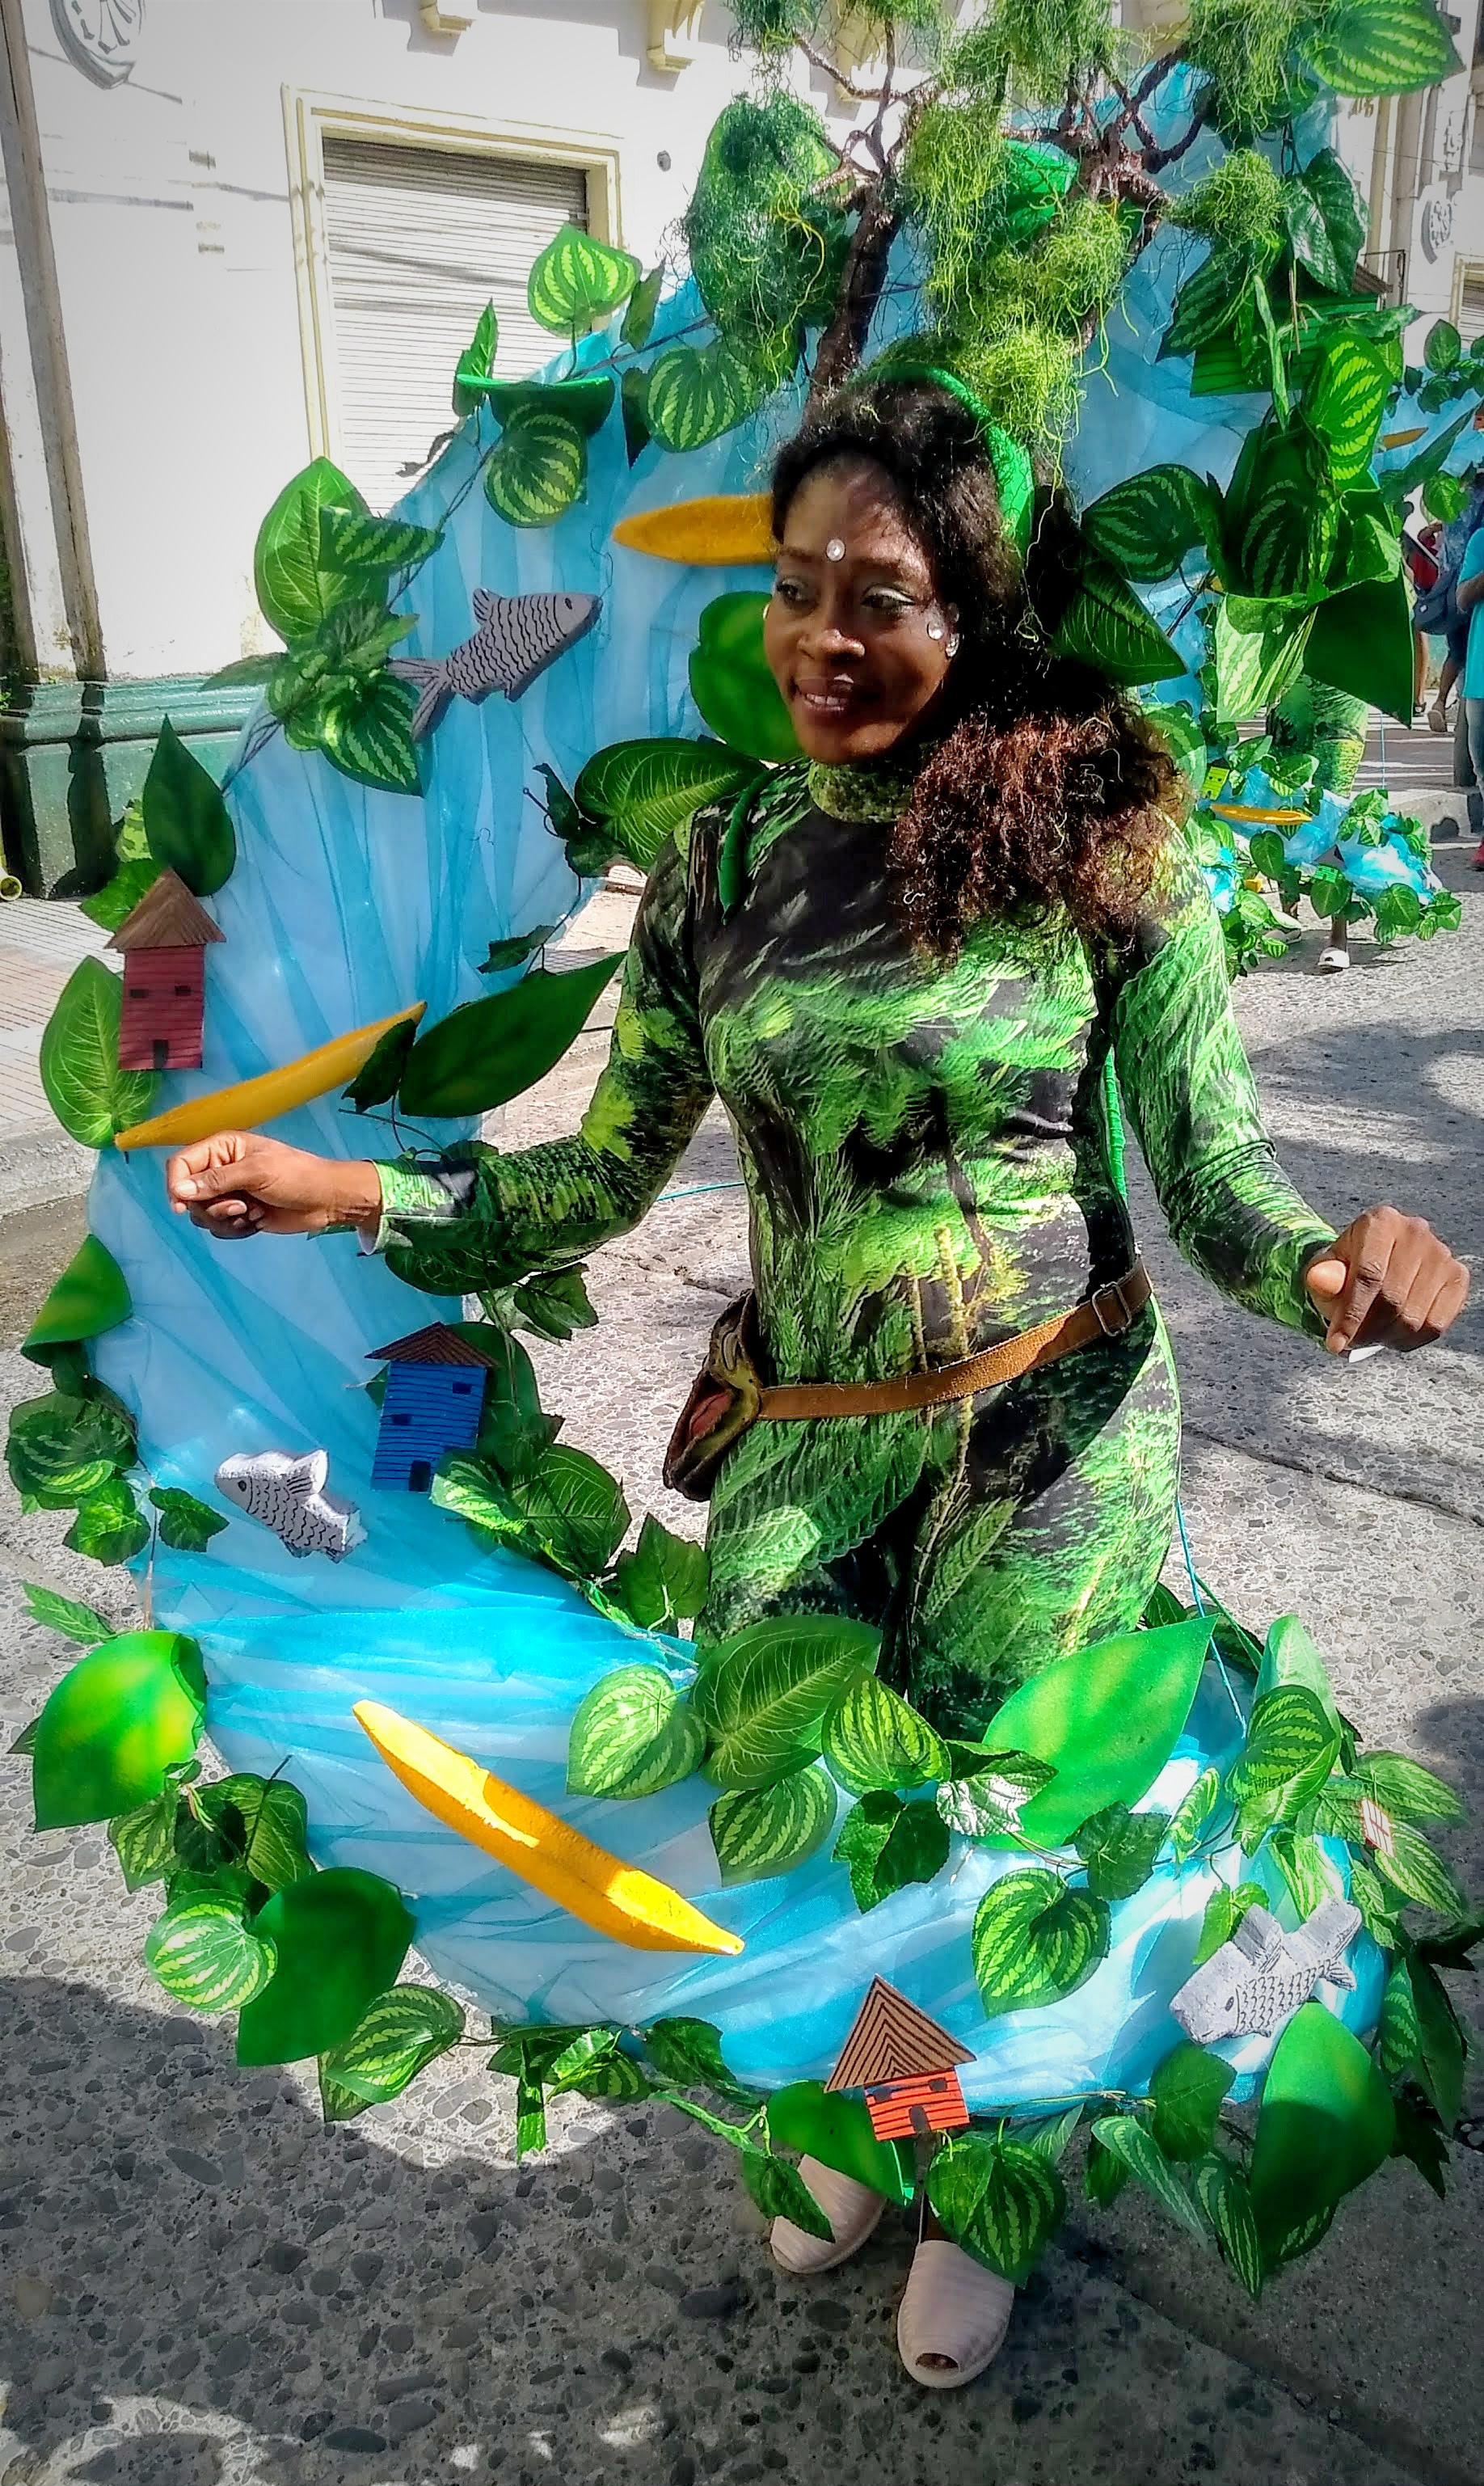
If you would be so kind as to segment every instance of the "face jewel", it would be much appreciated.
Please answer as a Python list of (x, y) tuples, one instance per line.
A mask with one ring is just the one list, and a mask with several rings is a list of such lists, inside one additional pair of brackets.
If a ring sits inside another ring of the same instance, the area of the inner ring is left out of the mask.
[(846, 550), (845, 542), (840, 538), (831, 538), (826, 546), (826, 559), (832, 563), (838, 563), (844, 559)]

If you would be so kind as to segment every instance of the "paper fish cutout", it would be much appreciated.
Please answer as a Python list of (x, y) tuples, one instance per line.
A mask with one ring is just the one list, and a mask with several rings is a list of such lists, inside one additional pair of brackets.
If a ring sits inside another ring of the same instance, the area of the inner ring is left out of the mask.
[(236, 1454), (223, 1461), (214, 1474), (217, 1488), (254, 1519), (273, 1531), (296, 1560), (318, 1552), (339, 1562), (362, 1534), (355, 1506), (326, 1492), (328, 1455), (322, 1449), (299, 1455), (272, 1450), (251, 1454)]
[(422, 687), (409, 731), (415, 740), (428, 732), (450, 697), (457, 695), (477, 704), (497, 689), (512, 701), (520, 697), (546, 668), (591, 630), (601, 608), (601, 597), (586, 594), (540, 593), (505, 596), (478, 588), (471, 597), (478, 629), (446, 656), (436, 659), (393, 657), (389, 668), (398, 677)]
[(1230, 1939), (1184, 1983), (1172, 2000), (1171, 2012), (1190, 2037), (1198, 2044), (1248, 2034), (1272, 2035), (1322, 1981), (1352, 1989), (1356, 1981), (1343, 1957), (1361, 1921), (1359, 1910), (1337, 1895), (1331, 1895), (1293, 1933), (1286, 1933), (1273, 1915), (1261, 1905), (1251, 1906)]

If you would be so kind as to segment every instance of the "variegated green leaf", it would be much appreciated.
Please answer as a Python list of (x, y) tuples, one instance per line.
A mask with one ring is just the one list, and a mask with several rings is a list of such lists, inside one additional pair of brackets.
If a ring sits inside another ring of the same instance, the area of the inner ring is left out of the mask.
[(1418, 1827), (1432, 1820), (1455, 1826), (1467, 1819), (1466, 1809), (1456, 1791), (1433, 1772), (1405, 1754), (1372, 1750), (1359, 1757), (1354, 1774), (1357, 1783), (1396, 1820)]
[(1111, 1920), (1107, 1904), (1086, 1892), (1069, 1889), (1056, 1872), (1045, 1866), (1005, 1874), (985, 1893), (976, 1911), (971, 1939), (974, 1968), (986, 2018), (1065, 1998), (1086, 1982), (1108, 1953)]
[(1273, 1832), (1267, 1848), (1277, 1864), (1301, 1919), (1308, 1917), (1328, 1896), (1342, 1895), (1338, 1876), (1329, 1863), (1317, 1837), (1285, 1826)]
[(330, 506), (320, 511), (319, 521), (321, 559), (332, 568), (382, 576), (424, 562), (442, 542), (442, 529), (423, 527), (395, 517), (379, 517), (366, 511)]
[(816, 1766), (809, 1766), (770, 1786), (725, 1794), (710, 1808), (710, 1832), (724, 1884), (747, 1883), (784, 1874), (817, 1851), (834, 1827), (838, 1801), (829, 1776)]
[(313, 633), (336, 606), (364, 592), (352, 574), (334, 567), (325, 560), (323, 523), (325, 511), (366, 512), (365, 499), (330, 459), (316, 459), (285, 487), (261, 523), (255, 551), (255, 583), (260, 606), (266, 620), (289, 643)]
[(383, 790), (416, 794), (420, 788), (417, 748), (409, 731), (417, 695), (413, 686), (384, 671), (328, 692), (316, 714), (316, 739), (331, 763), (353, 780)]
[(1237, 726), (1275, 703), (1302, 671), (1306, 644), (1314, 625), (1312, 613), (1223, 596), (1216, 609), (1214, 647), (1217, 673), (1216, 720), (1221, 726)]
[(145, 1941), (145, 1961), (159, 1983), (175, 1999), (202, 2011), (240, 2009), (264, 1988), (275, 1972), (278, 1957), (272, 1941), (257, 1936), (245, 1922), (239, 1909), (222, 1899), (194, 1896), (167, 1909), (151, 1929)]
[(1244, 1882), (1231, 1889), (1222, 1886), (1214, 1892), (1205, 1909), (1193, 1965), (1200, 1967), (1231, 1937), (1251, 1905), (1267, 1905), (1268, 1892), (1260, 1884)]
[(457, 415), (464, 417), (474, 411), (481, 400), (483, 383), (492, 377), (498, 341), (498, 318), (491, 299), (481, 312), (469, 345), (460, 357), (456, 367), (452, 395), (453, 408)]
[(349, 2037), (321, 2057), (321, 2070), (335, 2085), (370, 2105), (397, 2097), (423, 2069), (456, 2043), (464, 2031), (464, 2010), (452, 1997), (433, 1987), (397, 1985), (373, 1999)]
[(980, 2133), (950, 2136), (933, 2154), (927, 2173), (928, 2203), (950, 2242), (1015, 2285), (1024, 2283), (1064, 2216), (1067, 2196), (1056, 2165), (1045, 2153), (1014, 2141), (996, 2141)]
[(1082, 526), (1086, 540), (1127, 579), (1151, 583), (1168, 577), (1190, 551), (1215, 534), (1215, 517), (1210, 490), (1203, 480), (1183, 464), (1162, 464), (1141, 471), (1103, 495), (1084, 511)]
[(699, 1720), (666, 1672), (658, 1666), (639, 1664), (623, 1667), (605, 1676), (583, 1699), (573, 1719), (568, 1744), (566, 1783), (569, 1792), (618, 1799), (647, 1796), (677, 1782), (701, 1765), (705, 1738)]
[(1169, 1827), (1169, 1815), (1160, 1810), (1133, 1813), (1127, 1806), (1116, 1802), (1090, 1817), (1075, 1834), (1073, 1843), (1087, 1868), (1088, 1889), (1095, 1897), (1115, 1903), (1134, 1895), (1149, 1878)]
[(825, 1725), (822, 1750), (831, 1770), (847, 1791), (859, 1795), (874, 1788), (909, 1789), (943, 1777), (948, 1767), (947, 1746), (910, 1704), (871, 1673), (852, 1683), (832, 1709)]
[(1200, 1844), (1216, 1815), (1222, 1801), (1222, 1774), (1215, 1766), (1208, 1766), (1195, 1780), (1179, 1805), (1170, 1825), (1169, 1842), (1172, 1859), (1177, 1864), (1185, 1863)]
[(1223, 577), (1228, 590), (1258, 600), (1321, 594), (1336, 538), (1338, 515), (1327, 437), (1300, 413), (1283, 426), (1264, 426), (1252, 455), (1245, 448), (1223, 506)]
[(722, 341), (702, 348), (676, 345), (658, 356), (648, 370), (645, 405), (648, 433), (662, 448), (678, 453), (692, 452), (735, 427), (757, 408), (761, 395), (756, 376)]
[(624, 302), (643, 273), (638, 260), (573, 224), (565, 225), (533, 264), (528, 282), (528, 303), (533, 318), (552, 332), (576, 338), (587, 331), (595, 320)]
[(790, 1774), (818, 1752), (825, 1716), (851, 1681), (875, 1668), (879, 1637), (864, 1624), (826, 1616), (784, 1616), (753, 1624), (707, 1651), (691, 1697), (709, 1740), (705, 1773), (719, 1786), (741, 1789), (762, 1786)]
[(1377, 2035), (1377, 2056), (1384, 2072), (1394, 2081), (1410, 2068), (1420, 2051), (1420, 2031), (1409, 1963), (1402, 1958), (1393, 1964), (1385, 1989)]
[(1203, 2222), (1182, 2179), (1148, 2129), (1132, 2113), (1103, 2117), (1092, 2126), (1094, 2136), (1187, 2231), (1198, 2237), (1204, 2235)]
[(535, 406), (512, 417), (486, 466), (484, 488), (489, 504), (513, 526), (541, 527), (554, 523), (582, 496), (587, 477), (587, 443), (584, 434), (568, 417)]
[(1367, 475), (1379, 427), (1392, 385), (1382, 355), (1366, 344), (1341, 337), (1327, 346), (1305, 387), (1301, 408), (1329, 445), (1330, 477), (1335, 489), (1342, 492)]
[(1435, 0), (1340, 0), (1340, 5), (1325, 10), (1300, 38), (1300, 49), (1313, 70), (1337, 96), (1374, 97), (1418, 92), (1461, 71), (1463, 66)]
[(760, 779), (759, 763), (714, 741), (667, 738), (642, 738), (612, 745), (596, 753), (580, 772), (574, 791), (579, 809), (607, 823), (623, 854), (642, 870), (648, 871), (666, 837), (682, 828), (701, 806), (736, 797)]
[(1381, 1847), (1372, 1851), (1372, 1862), (1382, 1877), (1410, 1900), (1443, 1915), (1462, 1915), (1466, 1906), (1465, 1897), (1451, 1872), (1421, 1833), (1398, 1820), (1392, 1823), (1392, 1853)]
[(1364, 219), (1351, 176), (1332, 150), (1326, 148), (1315, 153), (1299, 177), (1315, 201), (1325, 224), (1342, 283), (1348, 287), (1353, 283), (1357, 260), (1364, 239)]
[(1187, 666), (1129, 586), (1108, 563), (1094, 556), (1086, 563), (1077, 591), (1053, 638), (1055, 651), (1088, 664), (1121, 685), (1132, 686), (1183, 676)]
[(1259, 2297), (1265, 2274), (1261, 2245), (1246, 2179), (1237, 2165), (1218, 2152), (1202, 2158), (1193, 2169), (1192, 2179), (1197, 2199), (1224, 2258), (1253, 2301)]

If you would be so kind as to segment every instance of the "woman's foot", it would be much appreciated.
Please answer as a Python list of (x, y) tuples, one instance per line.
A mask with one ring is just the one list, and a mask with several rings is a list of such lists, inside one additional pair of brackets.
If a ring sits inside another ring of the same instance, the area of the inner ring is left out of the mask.
[(1004, 2342), (1015, 2294), (1014, 2287), (942, 2236), (926, 2236), (919, 2243), (898, 2311), (897, 2337), (900, 2359), (909, 2376), (924, 2388), (944, 2389), (966, 2386), (987, 2367)]
[(1443, 733), (1448, 732), (1448, 723), (1445, 704), (1441, 701), (1435, 701), (1427, 712), (1427, 721), (1430, 728), (1434, 732)]
[(1336, 945), (1332, 942), (1322, 950), (1317, 960), (1315, 972), (1320, 975), (1330, 975), (1341, 972), (1348, 968), (1350, 961), (1348, 948)]
[(773, 2261), (793, 2276), (812, 2276), (834, 2269), (854, 2254), (872, 2235), (886, 2205), (884, 2196), (807, 2156), (800, 2160), (799, 2174), (833, 2228), (831, 2240), (814, 2237), (782, 2215), (773, 2221), (769, 2241)]

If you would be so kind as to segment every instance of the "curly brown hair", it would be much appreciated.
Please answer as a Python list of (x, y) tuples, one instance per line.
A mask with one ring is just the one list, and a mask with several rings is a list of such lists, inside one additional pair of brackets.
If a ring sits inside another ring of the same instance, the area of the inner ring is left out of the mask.
[(915, 943), (947, 959), (956, 955), (972, 925), (993, 914), (1042, 931), (1069, 925), (1086, 937), (1117, 939), (1131, 932), (1182, 802), (1181, 782), (1164, 740), (1129, 697), (1083, 662), (1050, 653), (1048, 643), (1076, 575), (1070, 517), (1058, 496), (1039, 496), (1031, 560), (1025, 572), (1003, 523), (993, 465), (975, 417), (950, 394), (927, 381), (857, 383), (834, 394), (780, 452), (773, 475), (773, 527), (780, 540), (789, 506), (804, 481), (820, 468), (866, 460), (885, 470), (913, 533), (928, 555), (942, 600), (956, 609), (961, 643), (931, 718), (925, 761), (889, 846), (888, 866), (895, 905)]

